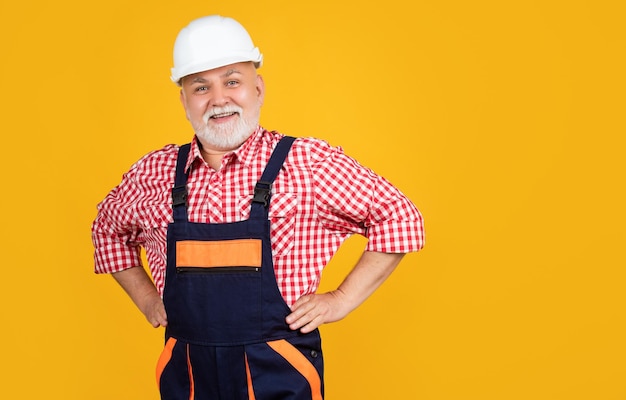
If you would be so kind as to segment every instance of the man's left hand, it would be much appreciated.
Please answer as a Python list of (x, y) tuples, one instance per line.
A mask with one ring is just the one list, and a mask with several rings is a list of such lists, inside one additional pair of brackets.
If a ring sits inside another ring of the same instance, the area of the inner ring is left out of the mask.
[(321, 294), (309, 294), (301, 297), (291, 307), (291, 313), (286, 318), (286, 322), (292, 330), (299, 330), (303, 333), (307, 333), (312, 331), (322, 324), (341, 320), (357, 307), (380, 286), (396, 267), (404, 255), (400, 253), (386, 253), (365, 251), (355, 266), (336, 290)]
[(320, 294), (311, 294), (303, 296), (296, 301), (291, 308), (292, 313), (286, 317), (286, 321), (292, 330), (300, 329), (301, 333), (307, 333), (313, 331), (319, 326), (325, 323), (335, 322), (344, 318), (349, 312), (345, 305), (345, 302), (340, 291), (336, 290), (331, 292)]

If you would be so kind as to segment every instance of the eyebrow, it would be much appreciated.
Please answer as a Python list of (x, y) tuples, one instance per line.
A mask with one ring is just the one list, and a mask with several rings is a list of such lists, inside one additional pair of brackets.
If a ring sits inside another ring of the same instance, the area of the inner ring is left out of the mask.
[(223, 77), (227, 77), (234, 74), (238, 73), (240, 74), (241, 72), (239, 70), (235, 69), (229, 69), (221, 76)]
[[(221, 78), (225, 78), (230, 76), (234, 74), (241, 74), (240, 70), (234, 69), (230, 69), (220, 76)], [(192, 83), (205, 83), (208, 81), (205, 79), (201, 76), (196, 76), (192, 81)]]

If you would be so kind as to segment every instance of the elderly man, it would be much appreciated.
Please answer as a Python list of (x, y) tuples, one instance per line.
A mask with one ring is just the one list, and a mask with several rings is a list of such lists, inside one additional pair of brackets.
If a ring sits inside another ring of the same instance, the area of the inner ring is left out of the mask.
[[(157, 367), (157, 379), (162, 399), (323, 399), (323, 361), (318, 326), (340, 320), (362, 303), (390, 275), (405, 253), (419, 250), (423, 245), (423, 227), (420, 212), (398, 189), (333, 146), (313, 138), (294, 138), (260, 128), (259, 117), (265, 91), (263, 79), (257, 72), (263, 58), (244, 28), (232, 18), (209, 16), (193, 21), (177, 35), (171, 79), (180, 87), (180, 99), (195, 133), (192, 142), (184, 146), (168, 145), (141, 158), (98, 206), (98, 214), (92, 226), (96, 273), (111, 273), (154, 327), (165, 326), (166, 343)], [(367, 248), (337, 290), (316, 294), (322, 270), (345, 239), (355, 232), (368, 238)], [(152, 278), (144, 271), (140, 255), (141, 246), (145, 249)]]

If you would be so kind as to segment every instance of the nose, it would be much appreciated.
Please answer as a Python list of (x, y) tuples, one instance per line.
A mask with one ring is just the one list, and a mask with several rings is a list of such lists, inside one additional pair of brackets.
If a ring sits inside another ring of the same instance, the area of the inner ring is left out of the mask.
[(225, 88), (219, 85), (215, 85), (212, 89), (212, 94), (210, 102), (212, 106), (223, 106), (227, 104), (228, 104), (228, 96)]

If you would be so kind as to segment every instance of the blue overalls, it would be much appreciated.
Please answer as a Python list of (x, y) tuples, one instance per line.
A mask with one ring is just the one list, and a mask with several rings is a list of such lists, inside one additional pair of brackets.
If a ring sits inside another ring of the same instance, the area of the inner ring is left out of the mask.
[(168, 318), (165, 347), (157, 367), (157, 380), (163, 400), (302, 400), (323, 399), (323, 361), (319, 331), (305, 334), (290, 329), (284, 319), (291, 312), (279, 291), (274, 272), (270, 238), (270, 227), (268, 214), (272, 183), (278, 174), (295, 138), (285, 137), (278, 144), (256, 186), (249, 219), (244, 221), (220, 224), (193, 223), (188, 221), (186, 205), (187, 192), (186, 188), (187, 176), (184, 169), (190, 148), (189, 144), (181, 146), (178, 155), (175, 184), (172, 191), (174, 222), (169, 225), (167, 235), (167, 267), (163, 298)]

